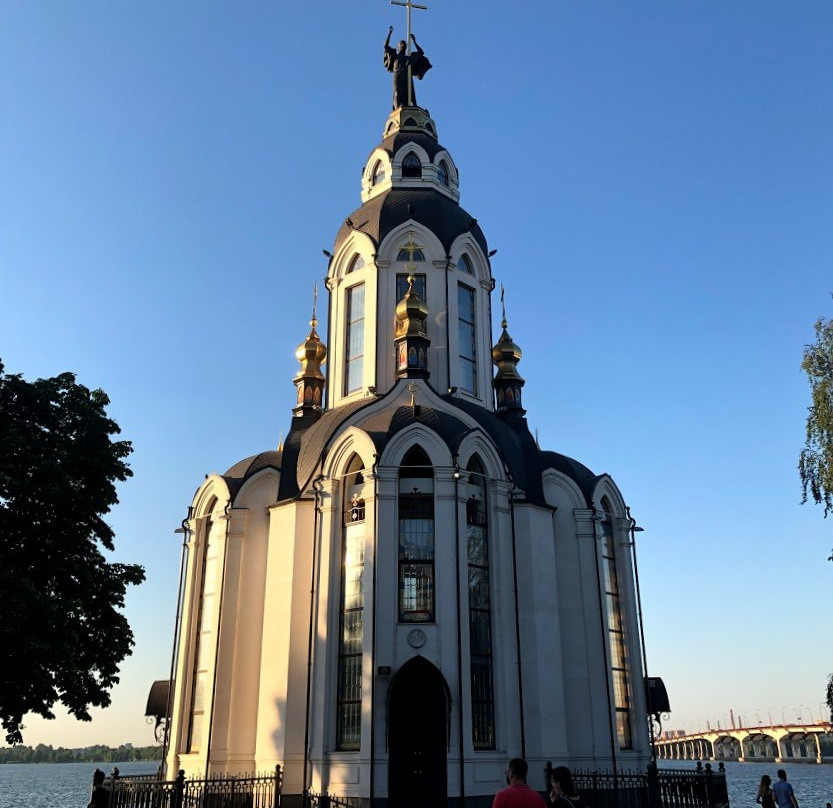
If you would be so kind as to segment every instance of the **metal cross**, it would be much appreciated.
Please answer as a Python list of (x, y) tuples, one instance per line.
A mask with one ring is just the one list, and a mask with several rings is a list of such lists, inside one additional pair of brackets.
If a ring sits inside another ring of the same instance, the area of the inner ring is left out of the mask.
[(316, 313), (317, 305), (317, 280), (314, 285), (314, 295), (312, 313), (311, 325), (314, 329), (317, 325), (317, 317)]
[[(406, 41), (407, 55), (410, 56), (411, 52), (411, 13), (413, 8), (424, 10), (428, 10), (427, 6), (413, 3), (409, 0), (401, 1), (403, 0), (390, 0), (390, 4), (399, 6), (406, 7), (407, 11), (407, 30)], [(408, 102), (409, 106), (413, 106), (412, 88), (412, 72), (410, 62), (407, 67), (408, 77)]]
[(507, 327), (506, 313), (505, 306), (505, 301), (504, 297), (505, 293), (503, 284), (501, 283), (500, 290), (501, 288), (500, 297), (502, 312), (502, 320), (501, 327), (506, 330)]
[(413, 234), (408, 234), (408, 241), (400, 248), (404, 251), (408, 253), (408, 263), (414, 263), (414, 253), (421, 251), (422, 247), (416, 244), (413, 238)]

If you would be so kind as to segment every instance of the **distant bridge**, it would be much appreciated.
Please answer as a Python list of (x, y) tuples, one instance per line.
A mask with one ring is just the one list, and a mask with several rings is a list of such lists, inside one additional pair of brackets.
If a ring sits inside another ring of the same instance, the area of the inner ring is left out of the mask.
[(789, 724), (713, 730), (692, 734), (668, 732), (656, 740), (657, 757), (668, 760), (691, 760), (744, 761), (833, 763), (833, 723), (815, 724)]

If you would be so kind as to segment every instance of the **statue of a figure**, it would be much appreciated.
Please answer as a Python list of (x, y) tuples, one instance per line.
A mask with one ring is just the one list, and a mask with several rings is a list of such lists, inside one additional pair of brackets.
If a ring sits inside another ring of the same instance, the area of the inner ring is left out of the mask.
[(391, 25), (384, 46), (384, 64), (387, 70), (393, 73), (393, 110), (405, 106), (417, 106), (412, 79), (410, 83), (410, 101), (409, 95), (408, 67), (411, 67), (411, 76), (422, 79), (426, 72), (431, 68), (431, 64), (418, 44), (413, 34), (409, 35), (416, 51), (408, 55), (406, 50), (407, 44), (405, 40), (400, 41), (396, 50), (390, 47), (390, 40), (393, 30)]

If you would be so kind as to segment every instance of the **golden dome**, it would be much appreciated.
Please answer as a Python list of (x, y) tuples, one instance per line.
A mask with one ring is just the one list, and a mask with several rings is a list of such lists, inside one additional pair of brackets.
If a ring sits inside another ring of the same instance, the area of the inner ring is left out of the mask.
[(415, 276), (411, 273), (408, 278), (409, 286), (404, 296), (397, 305), (395, 310), (396, 320), (396, 328), (395, 337), (406, 335), (422, 335), (426, 333), (424, 324), (427, 319), (429, 311), (426, 303), (419, 296), (414, 289)]
[(327, 351), (316, 330), (317, 320), (314, 316), (310, 322), (311, 330), (305, 341), (300, 344), (295, 353), (296, 357), (301, 365), (301, 369), (296, 377), (312, 376), (316, 378), (325, 378), (319, 367), (326, 362)]

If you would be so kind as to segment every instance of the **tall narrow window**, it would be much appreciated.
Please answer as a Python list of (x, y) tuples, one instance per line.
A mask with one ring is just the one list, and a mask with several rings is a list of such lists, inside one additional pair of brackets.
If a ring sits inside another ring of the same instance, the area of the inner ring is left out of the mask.
[(437, 173), (438, 181), (443, 185), (447, 187), (449, 184), (449, 174), (448, 167), (445, 161), (441, 160), (438, 165), (437, 169)]
[(605, 498), (602, 502), (604, 518), (601, 524), (603, 537), (602, 561), (608, 636), (608, 642), (613, 690), (617, 737), (620, 748), (627, 749), (632, 748), (631, 721), (631, 699), (625, 630), (622, 617), (621, 592), (619, 584), (613, 527), (610, 504)]
[(475, 291), (461, 282), (458, 286), (458, 330), (460, 385), (461, 389), (471, 393), (476, 393), (477, 387), (475, 307)]
[(403, 622), (434, 622), (434, 520), (433, 469), (425, 452), (418, 447), (413, 447), (405, 457), (400, 470), (399, 493), (399, 620)]
[(475, 456), (467, 467), (470, 474), (469, 484), (475, 491), (466, 503), (467, 547), (469, 610), (471, 707), (472, 723), (472, 742), (475, 750), (495, 749), (495, 723), (490, 605), (490, 579), (485, 479), (481, 465)]
[[(202, 744), (204, 723), (205, 701), (208, 689), (208, 673), (212, 643), (211, 644), (216, 563), (215, 547), (211, 542), (212, 521), (209, 515), (202, 526), (203, 533), (201, 567), (199, 576), (198, 601), (195, 617), (196, 627), (194, 644), (191, 695), (186, 747), (188, 753), (199, 752)], [(209, 506), (209, 512), (213, 509), (216, 499)]]
[(363, 388), (364, 331), (365, 304), (364, 295), (364, 284), (359, 284), (347, 289), (346, 296), (346, 318), (347, 322), (346, 333), (345, 374), (344, 393), (348, 394)]
[(364, 518), (364, 501), (361, 496), (363, 464), (357, 455), (351, 459), (344, 481), (344, 497), (345, 501), (343, 530), (337, 708), (336, 730), (337, 734), (337, 749), (342, 750), (359, 750), (361, 737), (363, 610), (364, 531), (362, 522)]

